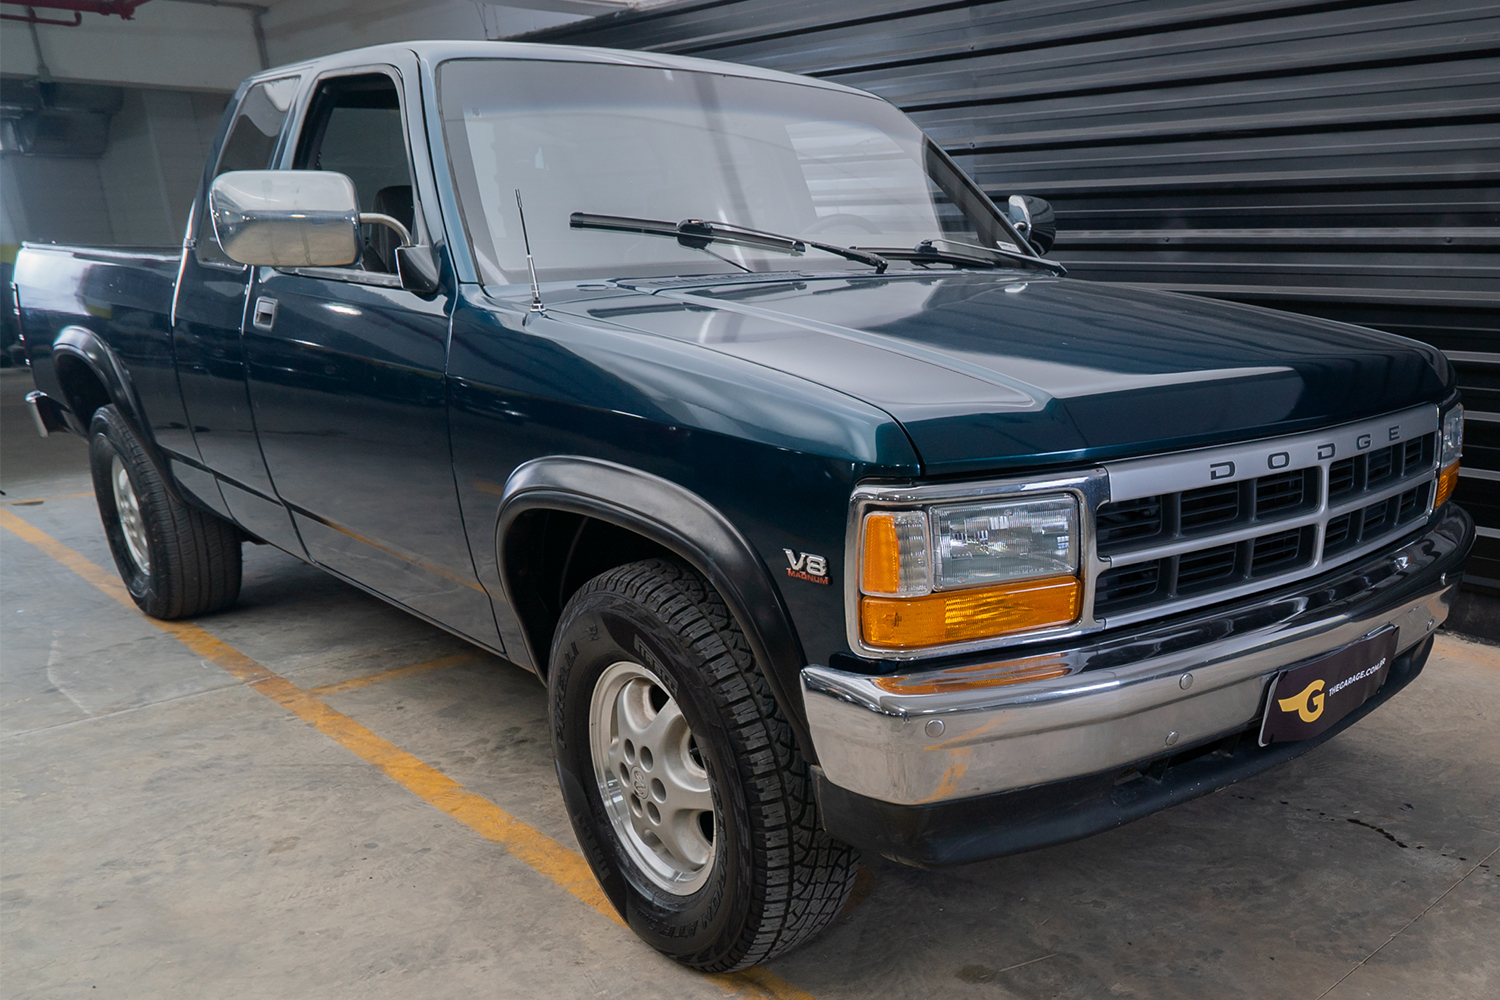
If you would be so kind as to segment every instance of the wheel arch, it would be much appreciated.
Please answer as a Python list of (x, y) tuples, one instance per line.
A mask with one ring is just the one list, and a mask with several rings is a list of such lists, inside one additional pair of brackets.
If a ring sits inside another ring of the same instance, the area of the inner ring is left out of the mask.
[(144, 429), (139, 406), (124, 366), (109, 346), (97, 333), (84, 327), (74, 325), (64, 327), (55, 338), (52, 347), (52, 365), (65, 402), (79, 426), (80, 433), (86, 435), (93, 412), (101, 406), (114, 403), (140, 434)]
[[(767, 569), (744, 535), (708, 501), (682, 486), (636, 468), (582, 456), (551, 456), (522, 464), (508, 479), (497, 519), (496, 558), (506, 597), (516, 614), (533, 664), (544, 677), (558, 617), (534, 594), (555, 588), (563, 602), (562, 590), (584, 570), (574, 568), (578, 544), (590, 530), (615, 552), (612, 565), (593, 564), (587, 578), (620, 564), (655, 555), (679, 558), (703, 575), (716, 589), (742, 628), (771, 691), (793, 731), (805, 761), (817, 762), (800, 698), (799, 677), (804, 658), (795, 628)], [(565, 546), (537, 539), (543, 517), (547, 527), (575, 532), (560, 565), (552, 565)]]
[(169, 490), (177, 491), (176, 482), (164, 457), (159, 450), (130, 381), (126, 367), (102, 337), (87, 328), (75, 325), (64, 327), (54, 340), (52, 348), (52, 369), (67, 408), (64, 418), (75, 432), (87, 439), (93, 413), (102, 406), (114, 404), (141, 442), (144, 450)]

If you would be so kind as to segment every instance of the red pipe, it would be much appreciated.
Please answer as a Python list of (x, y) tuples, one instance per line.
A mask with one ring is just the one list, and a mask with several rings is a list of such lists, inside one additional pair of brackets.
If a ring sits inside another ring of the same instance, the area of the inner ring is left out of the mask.
[[(0, 0), (8, 6), (25, 6), (26, 15), (0, 13), (0, 19), (19, 21), (25, 23), (75, 27), (82, 24), (82, 13), (94, 13), (106, 16), (116, 15), (125, 20), (131, 20), (136, 9), (149, 0), (33, 0), (29, 3), (21, 3), (14, 0)], [(39, 17), (33, 8), (73, 12), (73, 17), (71, 21)]]

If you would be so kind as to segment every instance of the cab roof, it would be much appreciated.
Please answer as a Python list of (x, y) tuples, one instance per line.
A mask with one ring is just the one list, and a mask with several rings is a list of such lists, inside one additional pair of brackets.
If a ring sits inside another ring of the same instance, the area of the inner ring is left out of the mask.
[(271, 79), (293, 72), (319, 72), (327, 69), (387, 61), (399, 54), (413, 53), (423, 62), (434, 67), (445, 61), (457, 59), (488, 59), (533, 60), (607, 64), (712, 73), (815, 87), (869, 97), (867, 92), (819, 79), (735, 63), (658, 53), (593, 47), (520, 42), (456, 40), (425, 40), (384, 44), (350, 50), (272, 68), (255, 74), (251, 80)]

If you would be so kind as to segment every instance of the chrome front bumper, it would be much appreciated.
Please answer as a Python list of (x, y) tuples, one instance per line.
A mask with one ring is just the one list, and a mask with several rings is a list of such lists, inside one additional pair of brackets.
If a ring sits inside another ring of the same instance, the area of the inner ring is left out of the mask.
[[(1122, 635), (1099, 634), (1092, 643), (962, 668), (884, 679), (817, 666), (805, 667), (801, 674), (810, 733), (826, 780), (862, 797), (902, 805), (922, 805), (968, 798), (1127, 767), (1243, 729), (1263, 711), (1266, 687), (1281, 669), (1337, 649), (1389, 624), (1399, 629), (1398, 654), (1424, 640), (1446, 618), (1475, 529), (1468, 515), (1450, 504), (1419, 534), (1320, 577), (1164, 623), (1137, 627)], [(997, 676), (1011, 669), (1056, 663), (1071, 668), (1069, 676), (1001, 686), (957, 687), (955, 681)]]

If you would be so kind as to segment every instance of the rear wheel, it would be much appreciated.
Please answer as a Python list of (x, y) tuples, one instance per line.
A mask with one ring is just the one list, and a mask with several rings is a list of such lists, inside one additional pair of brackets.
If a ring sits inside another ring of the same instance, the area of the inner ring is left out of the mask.
[(240, 529), (213, 514), (187, 506), (167, 488), (153, 463), (147, 457), (138, 436), (113, 405), (97, 410), (90, 425), (90, 461), (95, 493), (104, 529), (120, 575), (135, 603), (148, 615), (164, 620), (190, 617), (221, 610), (238, 600), (242, 573)]
[(828, 837), (821, 829), (806, 765), (739, 629), (717, 593), (692, 569), (654, 558), (616, 568), (587, 583), (567, 604), (554, 642), (549, 677), (557, 768), (572, 823), (594, 873), (620, 913), (639, 936), (676, 960), (705, 971), (727, 971), (766, 961), (814, 935), (836, 916), (851, 890), (858, 859), (854, 849)]

